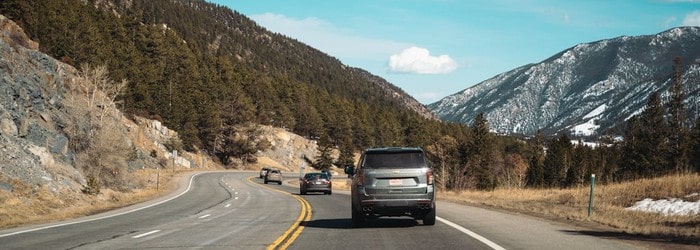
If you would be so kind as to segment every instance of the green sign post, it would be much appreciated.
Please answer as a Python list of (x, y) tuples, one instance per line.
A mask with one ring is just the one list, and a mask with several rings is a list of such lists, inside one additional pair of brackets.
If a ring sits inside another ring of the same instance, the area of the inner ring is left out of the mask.
[(590, 194), (589, 201), (588, 216), (590, 217), (592, 213), (592, 208), (594, 192), (595, 176), (595, 174), (591, 174)]

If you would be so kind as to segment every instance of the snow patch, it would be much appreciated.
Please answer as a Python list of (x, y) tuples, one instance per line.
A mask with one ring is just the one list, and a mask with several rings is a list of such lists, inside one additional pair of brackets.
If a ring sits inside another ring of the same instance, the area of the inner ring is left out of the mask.
[(596, 130), (600, 128), (600, 125), (596, 125), (595, 123), (596, 119), (591, 119), (585, 123), (574, 126), (570, 131), (575, 135), (580, 136), (589, 136), (594, 134)]
[[(675, 198), (655, 200), (648, 198), (643, 200), (636, 203), (632, 206), (625, 209), (627, 210), (658, 213), (666, 216), (675, 215), (700, 215), (700, 201), (694, 202), (690, 202)], [(694, 196), (698, 194), (695, 193), (688, 196)]]
[(600, 125), (597, 125), (596, 123), (599, 117), (607, 108), (607, 104), (602, 104), (584, 116), (582, 119), (588, 119), (588, 121), (584, 123), (575, 126), (570, 130), (574, 135), (581, 136), (589, 136), (594, 134), (596, 130), (600, 129)]
[(601, 105), (583, 117), (583, 119), (587, 119), (597, 117), (601, 114), (607, 109), (607, 105), (605, 104), (603, 104)]

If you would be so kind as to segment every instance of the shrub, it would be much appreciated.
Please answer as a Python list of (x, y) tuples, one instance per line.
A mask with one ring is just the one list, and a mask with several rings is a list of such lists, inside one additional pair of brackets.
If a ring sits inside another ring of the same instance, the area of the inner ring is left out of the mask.
[(82, 187), (81, 191), (86, 194), (91, 195), (96, 195), (100, 193), (100, 182), (95, 176), (91, 175), (90, 174), (87, 178), (87, 183)]

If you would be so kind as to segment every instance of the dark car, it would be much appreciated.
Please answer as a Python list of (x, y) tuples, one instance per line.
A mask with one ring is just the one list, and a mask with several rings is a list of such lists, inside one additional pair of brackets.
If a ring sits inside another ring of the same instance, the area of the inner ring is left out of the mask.
[(305, 196), (309, 192), (322, 192), (331, 196), (332, 192), (332, 183), (331, 179), (329, 175), (325, 173), (306, 173), (300, 181), (300, 193)]
[(283, 179), (281, 171), (277, 169), (270, 169), (266, 174), (264, 178), (264, 183), (267, 184), (269, 183), (267, 182), (277, 182), (278, 185), (281, 185)]
[(426, 225), (434, 225), (436, 219), (435, 190), (433, 173), (423, 149), (418, 148), (373, 148), (364, 151), (356, 168), (346, 167), (345, 172), (352, 176), (351, 195), (352, 222), (354, 226), (362, 226), (367, 218), (375, 218), (385, 216), (409, 216), (421, 221)]
[(267, 173), (270, 169), (269, 167), (263, 167), (260, 171), (259, 175), (261, 179), (265, 177)]

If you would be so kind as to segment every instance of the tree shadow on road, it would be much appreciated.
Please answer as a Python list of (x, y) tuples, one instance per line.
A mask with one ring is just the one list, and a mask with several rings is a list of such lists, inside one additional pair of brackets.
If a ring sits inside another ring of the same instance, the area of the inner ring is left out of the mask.
[[(377, 219), (373, 219), (367, 220), (365, 224), (362, 228), (396, 228), (413, 227), (418, 225), (417, 221), (411, 218), (381, 218)], [(336, 219), (321, 219), (302, 222), (302, 225), (306, 227), (320, 228), (333, 229), (353, 229), (352, 220), (349, 218), (340, 218)]]

